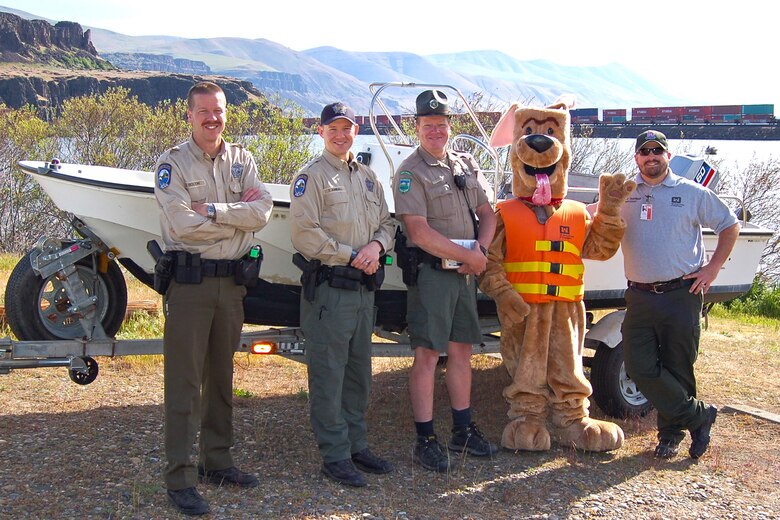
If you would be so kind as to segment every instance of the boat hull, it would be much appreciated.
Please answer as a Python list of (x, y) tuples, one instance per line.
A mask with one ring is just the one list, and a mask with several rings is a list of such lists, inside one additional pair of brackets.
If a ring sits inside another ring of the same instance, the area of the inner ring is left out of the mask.
[[(19, 165), (34, 178), (60, 209), (74, 214), (110, 247), (117, 251), (117, 257), (133, 274), (148, 284), (154, 268), (154, 261), (146, 249), (146, 243), (153, 239), (161, 242), (159, 211), (153, 191), (154, 175), (149, 172), (90, 166), (64, 164), (53, 167), (47, 163), (26, 161)], [(254, 236), (263, 249), (264, 256), (259, 285), (248, 292), (245, 309), (247, 323), (277, 326), (297, 326), (300, 294), (300, 272), (292, 263), (291, 258), (294, 252), (289, 235), (289, 186), (268, 184), (274, 199), (274, 208), (268, 224)], [(707, 296), (705, 301), (722, 301), (734, 298), (750, 289), (765, 245), (773, 232), (748, 223), (743, 228), (733, 252)], [(618, 308), (624, 306), (623, 296), (626, 288), (622, 255), (620, 250), (614, 257), (604, 262), (585, 260), (585, 303), (589, 309)], [(405, 320), (405, 288), (397, 261), (393, 257), (393, 264), (387, 268), (385, 282), (377, 297), (378, 325), (399, 329)], [(489, 298), (480, 294), (480, 316), (495, 316), (495, 306)], [(704, 237), (707, 254), (711, 255), (717, 243), (717, 236), (705, 229)]]

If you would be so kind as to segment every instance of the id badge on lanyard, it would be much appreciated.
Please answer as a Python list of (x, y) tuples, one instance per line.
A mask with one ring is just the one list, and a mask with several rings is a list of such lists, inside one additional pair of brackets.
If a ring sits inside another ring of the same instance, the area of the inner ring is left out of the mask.
[(641, 205), (640, 214), (640, 220), (651, 221), (652, 219), (652, 203), (645, 203)]

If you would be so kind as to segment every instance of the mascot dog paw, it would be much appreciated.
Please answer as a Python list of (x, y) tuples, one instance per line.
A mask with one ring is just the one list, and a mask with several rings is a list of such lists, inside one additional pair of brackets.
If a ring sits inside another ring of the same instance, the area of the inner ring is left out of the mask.
[(624, 439), (623, 431), (614, 423), (589, 418), (589, 397), (593, 391), (583, 372), (582, 359), (585, 332), (584, 281), (584, 259), (606, 260), (615, 254), (625, 230), (625, 223), (620, 216), (620, 207), (637, 185), (620, 174), (601, 176), (599, 203), (592, 218), (583, 203), (566, 199), (568, 170), (571, 162), (571, 137), (568, 99), (544, 108), (526, 108), (513, 105), (497, 124), (490, 145), (497, 147), (509, 144), (513, 178), (512, 192), (516, 198), (499, 203), (496, 235), (489, 250), (487, 271), (480, 277), (480, 289), (495, 299), (502, 328), (500, 351), (512, 381), (502, 392), (510, 407), (509, 421), (504, 430), (501, 444), (508, 449), (536, 451), (549, 449), (551, 441), (589, 451), (610, 451), (620, 447)]

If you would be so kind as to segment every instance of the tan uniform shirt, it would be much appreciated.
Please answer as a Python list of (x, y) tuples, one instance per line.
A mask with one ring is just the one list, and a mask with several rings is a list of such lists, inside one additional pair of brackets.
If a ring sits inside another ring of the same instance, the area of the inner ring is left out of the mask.
[[(166, 250), (178, 250), (201, 254), (204, 259), (238, 259), (247, 253), (254, 243), (253, 233), (263, 228), (268, 221), (273, 207), (271, 194), (257, 176), (257, 169), (252, 155), (240, 145), (223, 142), (222, 150), (213, 160), (195, 144), (191, 136), (188, 141), (172, 148), (162, 154), (156, 165), (155, 193), (161, 212), (160, 216), (162, 236)], [(192, 209), (192, 202), (214, 203), (217, 215), (214, 220), (200, 215)], [(261, 190), (261, 198), (252, 202), (240, 202), (242, 193), (252, 186)]]
[[(473, 211), (489, 201), (477, 178), (479, 170), (473, 158), (469, 154), (448, 150), (445, 158), (441, 161), (435, 158), (419, 146), (416, 151), (401, 163), (393, 180), (393, 190), (396, 215), (413, 215), (425, 217), (430, 227), (449, 239), (475, 239), (473, 223), (469, 208)], [(455, 175), (463, 175), (465, 179), (465, 189), (459, 189), (455, 182)]]
[(304, 166), (291, 185), (291, 238), (293, 246), (309, 260), (319, 260), (325, 265), (348, 265), (352, 252), (376, 239), (385, 251), (389, 250), (393, 237), (394, 227), (383, 192), (383, 187), (372, 170), (356, 161), (350, 151), (349, 162), (344, 161), (325, 150), (322, 154)]

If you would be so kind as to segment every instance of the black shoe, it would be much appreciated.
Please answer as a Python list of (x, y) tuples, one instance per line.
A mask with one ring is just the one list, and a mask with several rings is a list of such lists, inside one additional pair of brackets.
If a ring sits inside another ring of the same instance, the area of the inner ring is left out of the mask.
[(323, 464), (322, 473), (332, 480), (339, 483), (355, 487), (363, 487), (367, 485), (365, 478), (357, 469), (351, 459), (344, 459), (342, 460)]
[(232, 484), (242, 488), (251, 488), (259, 485), (258, 479), (254, 475), (242, 471), (235, 467), (231, 467), (226, 469), (209, 471), (205, 471), (202, 466), (198, 466), (198, 473), (201, 478), (206, 481), (214, 484), (221, 485), (224, 483), (228, 484)]
[(711, 429), (716, 420), (718, 409), (714, 406), (710, 405), (708, 409), (706, 418), (703, 424), (696, 429), (690, 432), (692, 440), (689, 450), (689, 454), (691, 458), (696, 459), (700, 457), (707, 451), (710, 441), (710, 435)]
[(393, 469), (392, 465), (387, 461), (378, 457), (371, 452), (369, 448), (364, 449), (351, 455), (351, 459), (357, 468), (365, 472), (377, 474), (385, 474), (391, 472)]
[(449, 468), (449, 459), (448, 455), (438, 441), (436, 435), (426, 436), (422, 436), (418, 435), (416, 444), (413, 455), (413, 460), (427, 469), (440, 472), (446, 472)]
[(679, 442), (672, 440), (660, 440), (658, 444), (655, 449), (654, 455), (656, 458), (669, 459), (673, 458), (678, 454), (678, 450)]
[(190, 487), (185, 489), (175, 490), (167, 490), (167, 494), (170, 500), (181, 513), (193, 516), (202, 515), (210, 512), (208, 504), (199, 493), (195, 487)]
[(490, 442), (486, 439), (483, 433), (479, 430), (473, 421), (468, 426), (453, 428), (452, 432), (453, 434), (448, 444), (448, 448), (452, 451), (461, 452), (466, 452), (472, 456), (483, 457), (491, 456), (497, 453), (499, 449), (497, 445)]

